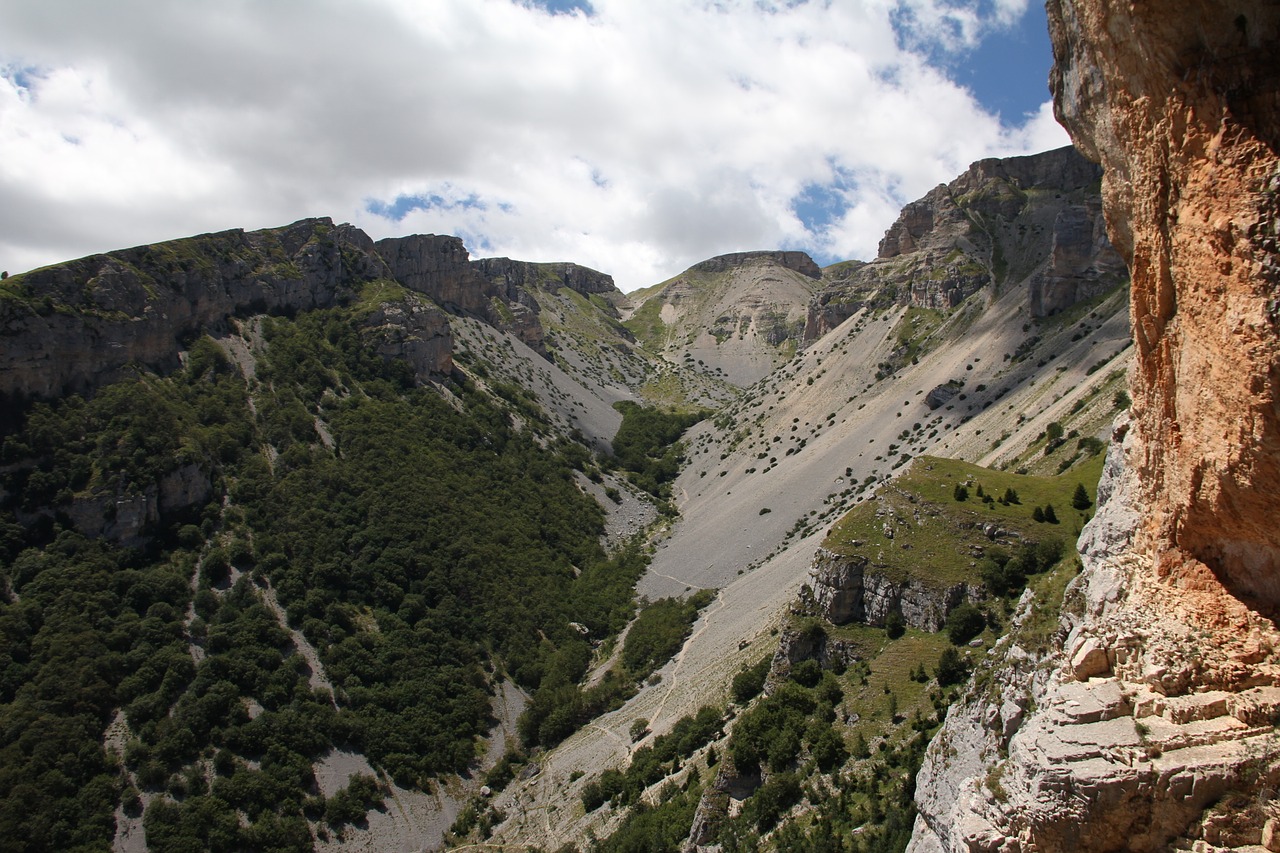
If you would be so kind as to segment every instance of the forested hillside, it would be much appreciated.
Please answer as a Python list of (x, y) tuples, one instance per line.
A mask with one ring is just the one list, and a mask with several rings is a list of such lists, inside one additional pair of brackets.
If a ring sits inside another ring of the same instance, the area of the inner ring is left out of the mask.
[[(520, 388), (499, 383), (482, 388), (462, 374), (440, 386), (418, 386), (404, 361), (379, 358), (357, 333), (357, 305), (245, 323), (257, 345), (249, 377), (207, 336), (191, 342), (181, 369), (167, 376), (143, 372), (83, 396), (32, 405), (3, 441), (3, 600), (0, 605), (0, 834), (4, 849), (104, 849), (111, 845), (117, 802), (126, 818), (141, 811), (150, 850), (303, 850), (381, 801), (384, 782), (356, 775), (345, 791), (324, 799), (315, 783), (314, 765), (334, 749), (356, 752), (399, 787), (428, 789), (436, 777), (472, 766), (491, 723), (491, 693), (505, 677), (532, 692), (548, 677), (578, 681), (594, 641), (616, 634), (632, 616), (632, 590), (645, 562), (634, 548), (609, 558), (599, 545), (604, 512), (577, 484), (583, 470), (600, 474), (587, 447), (548, 429), (543, 413)], [(125, 535), (118, 517), (139, 505), (156, 507)]]

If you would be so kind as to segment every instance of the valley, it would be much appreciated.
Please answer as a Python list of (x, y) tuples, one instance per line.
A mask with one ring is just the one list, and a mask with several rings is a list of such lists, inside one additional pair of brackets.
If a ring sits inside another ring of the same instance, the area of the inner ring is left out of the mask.
[(1180, 6), (1047, 0), (1055, 115), (1077, 147), (978, 162), (904, 207), (871, 258), (820, 266), (804, 252), (767, 246), (706, 259), (663, 281), (623, 294), (609, 274), (571, 263), (472, 257), (460, 236), (419, 234), (381, 239), (323, 217), (134, 246), (0, 277), (0, 851), (556, 851), (1034, 853), (1280, 850), (1280, 629), (1280, 404), (1279, 11), (1260, 0), (1196, 0)]
[[(626, 296), (604, 275), (572, 265), (470, 260), (454, 238), (414, 237), (373, 243), (352, 228), (314, 219), (264, 233), (231, 232), (89, 258), (6, 280), (4, 395), (26, 418), (4, 441), (9, 643), (8, 714), (117, 720), (93, 784), (124, 798), (113, 810), (117, 850), (235, 847), (408, 850), (479, 843), (556, 848), (627, 831), (637, 798), (585, 810), (583, 796), (707, 706), (722, 709), (740, 672), (794, 646), (794, 615), (834, 524), (870, 506), (890, 507), (894, 479), (948, 457), (1026, 475), (1061, 475), (1094, 485), (1131, 352), (1124, 276), (1098, 224), (1098, 171), (1068, 149), (1009, 161), (984, 161), (906, 210), (875, 261), (820, 270), (800, 252), (759, 252), (708, 260), (669, 282)], [(24, 688), (37, 645), (63, 642), (23, 614), (72, 602), (70, 588), (40, 586), (57, 547), (83, 560), (98, 549), (121, 571), (183, 580), (156, 605), (127, 588), (120, 618), (154, 622), (152, 645), (130, 645), (104, 626), (105, 665), (125, 674), (124, 687), (94, 686), (90, 705), (73, 712)], [(900, 642), (885, 644), (883, 612), (843, 640), (835, 669), (896, 680), (933, 665), (953, 596)], [(630, 585), (643, 603), (704, 594), (699, 613), (653, 674), (623, 672), (616, 650), (632, 648)], [(843, 676), (842, 723), (822, 738), (833, 756), (848, 755), (855, 738), (919, 756), (925, 742), (855, 725), (886, 710)], [(645, 799), (674, 782), (690, 787), (679, 801), (688, 813), (716, 774), (709, 757), (734, 728), (730, 719), (675, 776), (647, 770)], [(673, 430), (624, 461), (614, 438), (642, 405), (673, 408)], [(940, 524), (940, 539), (906, 554), (912, 575), (940, 574), (950, 524)], [(904, 686), (899, 710), (938, 722), (943, 693)], [(723, 777), (737, 808), (759, 802), (749, 774)], [(299, 740), (286, 721), (310, 718), (314, 736)], [(1062, 507), (1065, 539), (1077, 536), (1080, 521)], [(257, 675), (234, 661), (258, 647)], [(169, 664), (134, 666), (163, 647)], [(79, 795), (57, 808), (98, 810)], [(969, 575), (973, 598), (984, 602), (982, 579)], [(797, 816), (826, 806), (810, 797)], [(880, 551), (913, 547), (905, 536)]]

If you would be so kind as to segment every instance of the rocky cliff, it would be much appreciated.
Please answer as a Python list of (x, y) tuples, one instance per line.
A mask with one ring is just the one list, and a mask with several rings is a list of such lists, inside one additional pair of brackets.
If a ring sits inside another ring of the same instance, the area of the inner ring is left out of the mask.
[[(461, 241), (452, 237), (415, 237), (383, 244), (384, 250), (412, 245), (414, 251), (389, 251), (390, 265), (363, 232), (349, 225), (334, 225), (329, 219), (308, 219), (280, 228), (248, 232), (239, 229), (87, 257), (7, 279), (0, 295), (0, 394), (6, 399), (53, 398), (65, 393), (87, 391), (118, 377), (130, 364), (166, 372), (176, 366), (185, 342), (204, 332), (225, 330), (230, 318), (255, 314), (287, 314), (351, 302), (366, 282), (391, 278), (454, 309), (466, 310), (484, 282), (471, 268)], [(438, 307), (422, 300), (372, 314), (370, 322), (382, 331), (387, 357), (407, 354), (422, 377), (451, 369), (448, 323)]]
[(1033, 315), (1042, 317), (1108, 289), (1124, 279), (1124, 266), (1105, 235), (1098, 192), (1100, 170), (1070, 147), (1032, 156), (978, 161), (952, 183), (940, 186), (906, 206), (880, 242), (877, 259), (866, 265), (841, 264), (826, 271), (824, 288), (810, 304), (804, 337), (807, 342), (821, 336), (870, 302), (948, 309), (990, 283), (1027, 287)]
[(913, 850), (1020, 851), (1215, 849), (1280, 845), (1271, 794), (1280, 776), (1276, 607), (1280, 602), (1280, 404), (1280, 266), (1277, 262), (1280, 117), (1280, 7), (1268, 2), (1192, 2), (1176, 6), (1051, 0), (1048, 5), (1056, 62), (1052, 80), (1057, 113), (1081, 149), (1105, 168), (1102, 195), (1111, 239), (1130, 263), (1136, 363), (1131, 378), (1132, 420), (1117, 424), (1095, 518), (1080, 540), (1084, 569), (1068, 590), (1059, 627), (1049, 643), (1032, 647), (1016, 631), (949, 718), (920, 771)]
[(963, 582), (947, 585), (931, 585), (918, 578), (909, 577), (898, 579), (883, 571), (878, 571), (865, 555), (845, 556), (820, 548), (811, 567), (809, 577), (816, 613), (836, 626), (856, 622), (882, 627), (893, 613), (900, 615), (905, 625), (932, 632), (941, 630), (949, 613), (972, 593), (980, 594), (981, 590)]
[(6, 279), (0, 291), (0, 399), (55, 398), (65, 393), (84, 392), (117, 378), (130, 364), (165, 372), (177, 365), (184, 343), (204, 332), (225, 330), (230, 319), (255, 314), (288, 314), (353, 302), (368, 281), (394, 281), (412, 293), (382, 301), (367, 314), (367, 331), (380, 355), (407, 360), (422, 379), (451, 372), (452, 338), (446, 312), (473, 317), (510, 332), (547, 358), (536, 292), (567, 287), (585, 296), (604, 295), (603, 312), (616, 317), (615, 303), (623, 299), (609, 276), (574, 264), (528, 264), (503, 258), (472, 261), (459, 237), (420, 234), (374, 242), (359, 229), (321, 217), (252, 233), (238, 229), (86, 257)]
[(328, 220), (305, 220), (284, 228), (255, 232), (237, 230), (91, 256), (8, 279), (0, 303), (0, 393), (8, 397), (54, 397), (66, 392), (87, 390), (115, 377), (130, 362), (163, 369), (177, 365), (180, 339), (240, 313), (288, 312), (328, 306), (350, 294), (354, 285), (386, 273), (367, 236), (350, 226), (335, 226)]

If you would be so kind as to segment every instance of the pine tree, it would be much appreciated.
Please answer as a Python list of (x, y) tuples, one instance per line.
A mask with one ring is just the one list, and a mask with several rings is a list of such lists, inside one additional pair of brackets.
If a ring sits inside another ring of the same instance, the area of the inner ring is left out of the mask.
[(1049, 523), (1055, 524), (1059, 523), (1056, 513), (1052, 505), (1047, 503), (1044, 508), (1043, 514), (1044, 520)]
[(1093, 504), (1086, 490), (1082, 484), (1077, 484), (1072, 500), (1072, 507), (1078, 510), (1086, 510)]

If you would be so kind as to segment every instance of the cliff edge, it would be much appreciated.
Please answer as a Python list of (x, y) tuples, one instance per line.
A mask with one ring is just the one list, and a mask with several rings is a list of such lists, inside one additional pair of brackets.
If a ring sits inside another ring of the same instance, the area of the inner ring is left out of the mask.
[(1082, 572), (1067, 590), (1061, 623), (1047, 648), (1032, 648), (1016, 630), (973, 682), (932, 745), (920, 774), (913, 851), (1014, 851), (1228, 849), (1257, 845), (1280, 850), (1280, 815), (1270, 797), (1280, 776), (1280, 675), (1275, 614), (1280, 597), (1280, 366), (1280, 156), (1280, 8), (1270, 1), (1107, 4), (1101, 0), (1048, 0), (1055, 64), (1051, 80), (1057, 114), (1083, 153), (1102, 164), (1104, 209), (1111, 241), (1130, 264), (1135, 358), (1131, 415), (1117, 424), (1095, 516), (1081, 538)]

